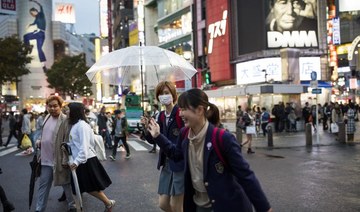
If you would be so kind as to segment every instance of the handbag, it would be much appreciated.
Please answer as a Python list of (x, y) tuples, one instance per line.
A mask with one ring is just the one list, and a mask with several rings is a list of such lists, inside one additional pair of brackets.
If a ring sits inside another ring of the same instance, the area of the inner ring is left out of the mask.
[(20, 148), (25, 150), (29, 148), (30, 147), (32, 147), (32, 143), (28, 135), (26, 134), (24, 134), (23, 139), (22, 137)]
[(338, 133), (339, 132), (339, 128), (337, 124), (338, 123), (331, 123), (331, 127), (330, 125), (331, 131), (333, 133)]
[(247, 126), (246, 129), (246, 134), (256, 134), (256, 130), (255, 126), (251, 125), (249, 126)]

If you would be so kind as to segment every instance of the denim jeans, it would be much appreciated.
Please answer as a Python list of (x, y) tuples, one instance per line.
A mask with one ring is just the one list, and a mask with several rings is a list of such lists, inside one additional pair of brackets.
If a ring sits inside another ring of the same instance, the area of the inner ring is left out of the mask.
[(101, 132), (101, 135), (106, 143), (108, 147), (112, 147), (113, 145), (112, 146), (112, 141), (111, 136), (108, 130)]
[[(52, 186), (53, 178), (53, 167), (49, 166), (42, 165), (41, 168), (41, 173), (39, 183), (38, 195), (36, 207), (36, 211), (43, 212), (45, 212), (47, 204), (49, 194), (51, 186)], [(65, 193), (67, 200), (68, 205), (68, 209), (73, 208), (75, 208), (75, 202), (73, 197), (72, 194), (71, 183), (62, 186), (65, 192)]]

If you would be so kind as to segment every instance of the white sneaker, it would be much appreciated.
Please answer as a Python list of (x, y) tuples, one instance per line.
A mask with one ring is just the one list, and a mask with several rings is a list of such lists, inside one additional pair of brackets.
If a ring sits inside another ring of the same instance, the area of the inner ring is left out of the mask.
[(116, 160), (114, 156), (110, 155), (109, 158), (113, 161), (115, 161)]
[(110, 204), (105, 206), (105, 211), (103, 212), (112, 212), (113, 207), (114, 208), (116, 201), (114, 200), (110, 200)]

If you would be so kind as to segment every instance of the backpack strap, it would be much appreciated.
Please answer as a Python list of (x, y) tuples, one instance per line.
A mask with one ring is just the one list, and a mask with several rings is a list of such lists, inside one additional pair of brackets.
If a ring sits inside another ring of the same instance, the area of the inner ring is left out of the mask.
[(180, 108), (178, 108), (176, 112), (175, 117), (176, 123), (178, 128), (180, 129), (184, 126), (183, 125), (182, 119), (179, 114), (180, 112)]
[(212, 144), (215, 151), (217, 155), (220, 160), (224, 165), (226, 168), (228, 165), (225, 159), (222, 154), (223, 149), (224, 149), (223, 145), (223, 141), (222, 137), (225, 131), (224, 129), (217, 128), (215, 127), (212, 133)]
[(181, 131), (181, 141), (185, 139), (188, 135), (189, 131), (189, 128), (188, 127), (184, 127)]
[(159, 115), (159, 119), (160, 123), (164, 123), (165, 119), (165, 112), (163, 111), (161, 111)]

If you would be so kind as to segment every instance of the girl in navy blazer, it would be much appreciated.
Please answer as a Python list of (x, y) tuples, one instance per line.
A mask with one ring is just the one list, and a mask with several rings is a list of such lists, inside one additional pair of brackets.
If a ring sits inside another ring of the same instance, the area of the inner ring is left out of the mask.
[[(154, 119), (150, 120), (148, 130), (156, 142), (167, 155), (169, 157), (175, 160), (184, 160), (185, 164), (185, 181), (184, 206), (184, 212), (193, 212), (197, 211), (214, 212), (229, 212), (252, 211), (252, 204), (257, 211), (272, 211), (271, 207), (254, 173), (249, 167), (249, 165), (242, 156), (240, 147), (234, 136), (228, 132), (224, 132), (221, 139), (222, 143), (221, 154), (225, 160), (220, 160), (219, 155), (215, 152), (212, 141), (214, 126), (208, 122), (207, 116), (211, 111), (216, 106), (208, 102), (208, 97), (202, 90), (196, 89), (191, 89), (181, 94), (178, 100), (178, 104), (180, 108), (180, 116), (184, 120), (185, 126), (181, 131), (180, 135), (176, 144), (168, 140), (164, 135), (160, 133), (160, 128)], [(185, 128), (187, 133), (184, 135)]]
[[(157, 168), (161, 170), (158, 189), (159, 199), (159, 206), (163, 211), (170, 212), (183, 212), (184, 182), (184, 160), (179, 160), (175, 161), (165, 155), (164, 151), (160, 147), (159, 158)], [(179, 109), (177, 105), (175, 105), (177, 98), (176, 88), (174, 84), (167, 81), (163, 81), (158, 84), (155, 90), (155, 96), (160, 103), (165, 106), (165, 110), (160, 112), (158, 118), (159, 132), (163, 134), (169, 141), (175, 144), (180, 133), (180, 129), (185, 125), (179, 115)], [(155, 142), (150, 133), (145, 132), (145, 137), (148, 142), (153, 144)], [(147, 129), (147, 124), (149, 120), (145, 117), (143, 117), (142, 122)]]

